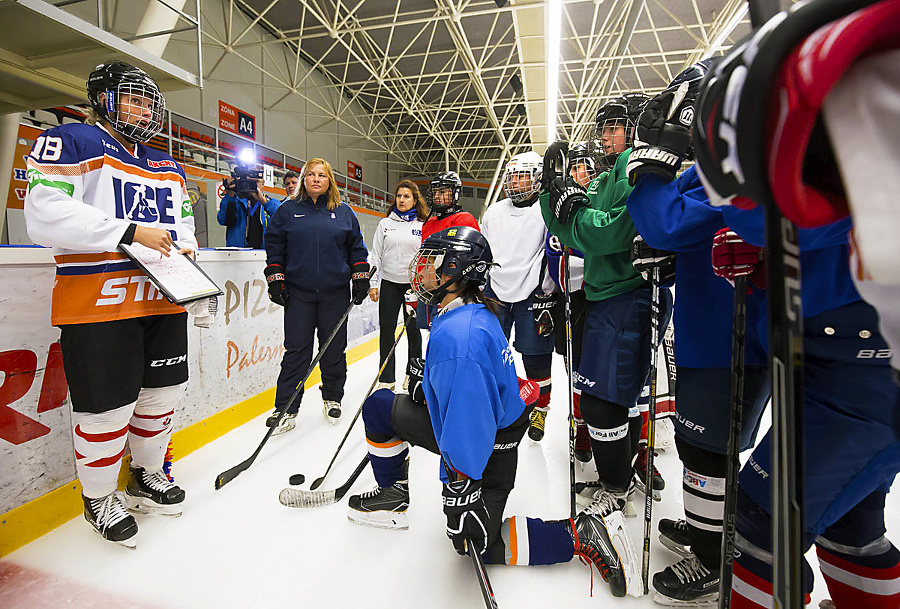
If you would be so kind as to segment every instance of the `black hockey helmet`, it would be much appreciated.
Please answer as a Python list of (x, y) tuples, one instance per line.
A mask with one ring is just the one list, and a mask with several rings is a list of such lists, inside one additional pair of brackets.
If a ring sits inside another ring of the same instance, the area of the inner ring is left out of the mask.
[[(493, 263), (493, 256), (487, 239), (476, 229), (464, 226), (447, 228), (427, 238), (423, 243), (411, 262), (409, 268), (410, 284), (420, 300), (426, 304), (436, 304), (441, 301), (452, 284), (459, 283), (461, 289), (471, 283), (481, 287), (486, 282), (488, 270)], [(450, 280), (440, 284), (441, 275), (451, 276)]]
[(633, 140), (634, 130), (637, 120), (649, 97), (642, 93), (630, 93), (614, 99), (601, 106), (596, 114), (594, 138), (588, 142), (593, 147), (591, 151), (602, 171), (611, 169), (620, 153), (605, 150), (602, 143), (604, 127), (609, 124), (617, 124), (623, 127), (625, 134), (625, 148), (631, 147)]
[[(459, 205), (459, 200), (461, 192), (462, 183), (460, 178), (456, 171), (449, 171), (436, 176), (429, 184), (428, 202), (435, 215), (439, 217), (457, 209)], [(449, 203), (443, 200), (437, 201), (435, 198), (436, 191), (450, 188), (452, 192), (452, 199)]]
[[(567, 154), (567, 165), (566, 169), (568, 173), (579, 164), (584, 165), (588, 175), (587, 177), (592, 181), (599, 173), (595, 158), (591, 153), (589, 144), (586, 141), (572, 145)], [(581, 185), (586, 188), (586, 183)]]
[[(162, 129), (166, 107), (165, 100), (154, 80), (145, 71), (119, 60), (99, 64), (91, 73), (86, 85), (88, 99), (94, 111), (104, 120), (109, 122), (114, 129), (132, 143), (147, 141), (157, 135)], [(121, 102), (130, 102), (135, 96), (150, 104), (150, 117), (140, 114), (120, 115)], [(99, 99), (101, 92), (107, 94), (104, 100)]]

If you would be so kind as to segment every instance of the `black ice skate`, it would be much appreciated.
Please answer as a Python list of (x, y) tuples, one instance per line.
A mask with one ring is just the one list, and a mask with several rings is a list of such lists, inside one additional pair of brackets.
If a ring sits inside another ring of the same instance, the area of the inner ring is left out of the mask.
[(603, 483), (598, 481), (577, 482), (575, 486), (576, 494), (576, 505), (583, 507), (590, 505), (603, 495), (609, 495), (604, 501), (614, 502), (617, 507), (611, 507), (613, 503), (609, 504), (609, 512), (617, 509), (622, 511), (625, 516), (631, 518), (636, 516), (637, 512), (632, 502), (632, 498), (636, 488), (634, 480), (631, 481), (628, 489), (624, 491), (605, 487)]
[(719, 571), (707, 569), (692, 552), (687, 557), (653, 576), (653, 587), (657, 590), (654, 599), (657, 603), (668, 606), (685, 607), (709, 607), (718, 606)]
[(294, 429), (296, 425), (296, 421), (297, 413), (285, 413), (278, 424), (278, 412), (277, 408), (275, 412), (266, 419), (266, 427), (276, 427), (272, 434), (273, 435), (279, 435), (290, 431)]
[(574, 521), (574, 529), (569, 525), (569, 532), (572, 537), (575, 555), (579, 557), (582, 562), (595, 565), (603, 578), (609, 585), (613, 596), (622, 597), (626, 595), (627, 589), (625, 575), (620, 557), (611, 540), (605, 523), (602, 516), (587, 510), (576, 517)]
[(662, 519), (658, 522), (659, 538), (660, 542), (667, 548), (683, 557), (687, 557), (693, 554), (688, 549), (691, 544), (689, 532), (689, 527), (687, 521), (682, 519), (678, 520)]
[(371, 491), (358, 495), (354, 495), (349, 498), (349, 504), (348, 519), (353, 522), (371, 527), (401, 530), (408, 530), (408, 520), (406, 512), (409, 506), (409, 493), (407, 481), (399, 481), (388, 487), (377, 487)]
[[(646, 484), (645, 484), (647, 460), (647, 445), (642, 443), (639, 446), (636, 460), (634, 466), (635, 473), (634, 478), (636, 488), (641, 492), (646, 494)], [(652, 477), (653, 499), (656, 501), (661, 501), (661, 492), (665, 487), (665, 481), (654, 464)], [(653, 456), (658, 456), (655, 452)]]
[(134, 518), (127, 512), (120, 492), (116, 491), (104, 497), (94, 499), (83, 496), (85, 518), (104, 539), (111, 541), (132, 549), (136, 548), (136, 538), (138, 527)]
[(541, 441), (545, 433), (545, 426), (548, 408), (541, 408), (535, 407), (530, 416), (530, 424), (528, 430), (528, 434), (531, 439), (537, 442)]
[(172, 482), (168, 478), (161, 470), (151, 473), (141, 468), (131, 468), (130, 469), (130, 477), (124, 493), (129, 510), (137, 513), (173, 516), (181, 516), (185, 492)]
[(331, 425), (336, 425), (342, 413), (340, 402), (332, 400), (324, 400), (323, 405), (325, 420)]
[(591, 461), (593, 457), (591, 448), (589, 431), (586, 423), (580, 419), (576, 419), (576, 426), (574, 450), (574, 458), (580, 462), (587, 463)]

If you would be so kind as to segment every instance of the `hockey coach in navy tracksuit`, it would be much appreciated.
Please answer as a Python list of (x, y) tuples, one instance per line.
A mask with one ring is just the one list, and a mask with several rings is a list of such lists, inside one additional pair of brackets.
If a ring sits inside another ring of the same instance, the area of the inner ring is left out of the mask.
[[(270, 299), (285, 308), (284, 324), (285, 350), (277, 383), (274, 414), (266, 423), (271, 426), (277, 422), (277, 414), (303, 378), (313, 358), (313, 334), (318, 331), (319, 344), (324, 343), (352, 301), (360, 305), (368, 295), (369, 281), (368, 253), (364, 243), (357, 217), (349, 206), (341, 202), (330, 164), (319, 158), (308, 161), (302, 172), (300, 189), (296, 198), (284, 202), (272, 217), (265, 239), (267, 262), (265, 271)], [(319, 361), (323, 379), (321, 388), (326, 420), (333, 424), (341, 414), (340, 407), (346, 379), (346, 359), (347, 329), (344, 323)], [(275, 433), (293, 430), (299, 403), (297, 399), (289, 408)]]

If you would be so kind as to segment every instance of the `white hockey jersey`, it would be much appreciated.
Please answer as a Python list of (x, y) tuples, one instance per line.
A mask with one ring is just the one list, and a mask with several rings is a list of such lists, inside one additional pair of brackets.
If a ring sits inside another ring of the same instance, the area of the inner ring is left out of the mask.
[(536, 202), (531, 206), (520, 208), (513, 205), (509, 198), (494, 202), (485, 212), (480, 224), (482, 232), (490, 244), (494, 261), (498, 266), (491, 267), (490, 276), (490, 286), (499, 299), (509, 304), (527, 299), (539, 286), (541, 268), (544, 262), (544, 242), (547, 230), (542, 217), (540, 205)]
[(371, 288), (379, 288), (382, 278), (394, 283), (405, 284), (409, 283), (408, 267), (422, 243), (422, 230), (423, 222), (417, 219), (409, 221), (404, 220), (397, 215), (396, 210), (392, 210), (390, 214), (379, 222), (373, 240), (368, 261), (372, 267), (377, 267), (377, 272), (371, 275), (370, 284)]
[(35, 243), (53, 247), (57, 268), (52, 296), (51, 323), (55, 325), (109, 321), (150, 315), (181, 313), (184, 308), (170, 303), (118, 248), (121, 239), (131, 223), (168, 230), (178, 247), (197, 248), (192, 211), (186, 188), (184, 170), (166, 153), (138, 144), (135, 157), (99, 125), (67, 124), (47, 130), (38, 137), (27, 159), (28, 188), (24, 209), (28, 234)]

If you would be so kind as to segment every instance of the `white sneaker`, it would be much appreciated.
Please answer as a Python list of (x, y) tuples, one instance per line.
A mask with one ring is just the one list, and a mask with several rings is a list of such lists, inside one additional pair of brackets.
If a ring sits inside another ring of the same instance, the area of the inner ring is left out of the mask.
[(329, 400), (324, 400), (323, 405), (324, 415), (327, 422), (332, 425), (336, 425), (342, 413), (340, 402)]
[(395, 383), (393, 382), (387, 383), (389, 382), (378, 382), (375, 387), (374, 391), (377, 391), (381, 389), (388, 389), (393, 392), (394, 391)]

